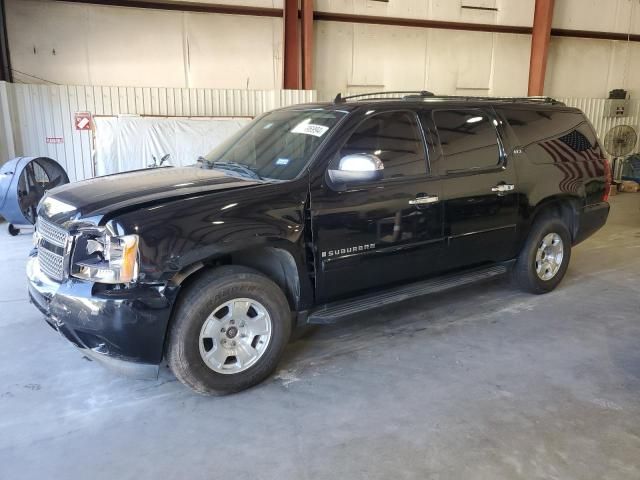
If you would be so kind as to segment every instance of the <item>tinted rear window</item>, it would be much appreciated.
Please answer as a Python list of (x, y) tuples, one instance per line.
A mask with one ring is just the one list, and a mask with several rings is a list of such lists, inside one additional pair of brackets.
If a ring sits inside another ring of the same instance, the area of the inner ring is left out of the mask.
[[(535, 163), (553, 163), (558, 160), (557, 155), (549, 153), (547, 147), (551, 147), (551, 151), (562, 153), (564, 158), (574, 161), (592, 160), (600, 157), (601, 153), (596, 136), (583, 114), (578, 112), (545, 110), (521, 109), (504, 109), (503, 113), (517, 137), (519, 143), (527, 152), (531, 161)], [(529, 148), (535, 145), (543, 147), (544, 151)]]

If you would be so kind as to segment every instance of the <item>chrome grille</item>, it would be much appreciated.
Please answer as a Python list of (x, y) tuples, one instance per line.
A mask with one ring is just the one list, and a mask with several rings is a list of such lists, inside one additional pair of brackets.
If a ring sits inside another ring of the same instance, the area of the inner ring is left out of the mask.
[[(64, 229), (39, 218), (37, 219), (37, 233), (41, 240), (38, 243), (38, 259), (41, 271), (54, 280), (61, 281), (64, 279), (64, 261), (65, 263), (64, 251), (68, 238), (68, 234)], [(49, 249), (51, 245), (56, 251)]]
[(64, 276), (64, 257), (49, 251), (41, 247), (38, 250), (38, 258), (41, 270), (41, 271), (54, 280), (58, 281), (62, 281)]
[(51, 243), (64, 248), (66, 241), (68, 234), (66, 230), (42, 219), (38, 217), (37, 222), (37, 230), (39, 235), (46, 240)]

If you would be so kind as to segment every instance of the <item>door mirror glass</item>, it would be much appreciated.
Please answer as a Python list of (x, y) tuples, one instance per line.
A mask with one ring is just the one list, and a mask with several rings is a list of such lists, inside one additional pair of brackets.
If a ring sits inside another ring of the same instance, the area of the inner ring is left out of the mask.
[(340, 184), (347, 183), (361, 183), (377, 181), (383, 178), (384, 168), (383, 163), (378, 156), (371, 154), (360, 153), (362, 154), (350, 154), (343, 157), (338, 161), (337, 169), (328, 169), (329, 176), (332, 182)]

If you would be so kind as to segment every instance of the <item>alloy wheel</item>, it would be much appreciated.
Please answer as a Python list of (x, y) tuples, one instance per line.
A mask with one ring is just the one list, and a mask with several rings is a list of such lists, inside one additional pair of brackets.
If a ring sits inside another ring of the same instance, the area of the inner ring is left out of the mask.
[(202, 359), (209, 368), (218, 373), (225, 374), (236, 374), (246, 370), (256, 363), (265, 352), (271, 339), (272, 333), (272, 322), (268, 312), (261, 303), (249, 298), (237, 298), (226, 302), (214, 309), (202, 326), (199, 338), (199, 348)]
[(536, 272), (539, 278), (544, 281), (549, 281), (557, 274), (561, 267), (564, 255), (564, 245), (560, 236), (556, 233), (548, 233), (542, 240), (536, 252), (535, 266)]

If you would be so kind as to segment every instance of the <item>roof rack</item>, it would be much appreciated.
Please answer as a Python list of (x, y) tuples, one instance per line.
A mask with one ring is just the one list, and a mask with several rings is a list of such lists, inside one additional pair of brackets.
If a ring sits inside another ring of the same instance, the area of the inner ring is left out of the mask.
[[(391, 91), (373, 92), (347, 96), (343, 97), (340, 92), (335, 96), (334, 103), (343, 103), (348, 100), (366, 97), (384, 96), (385, 97), (371, 98), (373, 100), (396, 99), (409, 100), (413, 99), (436, 100), (484, 101), (518, 102), (541, 103), (555, 105), (565, 105), (564, 103), (551, 97), (545, 96), (509, 97), (473, 96), (437, 95), (425, 90), (420, 91)], [(396, 97), (391, 95), (398, 95)]]
[(347, 100), (378, 95), (401, 95), (401, 97), (385, 97), (388, 98), (406, 98), (410, 96), (413, 97), (433, 97), (435, 96), (432, 92), (424, 90), (419, 91), (392, 91), (374, 92), (352, 95), (347, 96), (343, 97), (339, 92), (334, 99), (334, 103), (343, 103)]
[(441, 99), (445, 99), (469, 101), (490, 101), (513, 102), (546, 103), (556, 105), (564, 105), (564, 103), (551, 97), (545, 96), (536, 96), (514, 97), (504, 97), (482, 96), (466, 96), (444, 95), (442, 96), (436, 96), (433, 98)]

